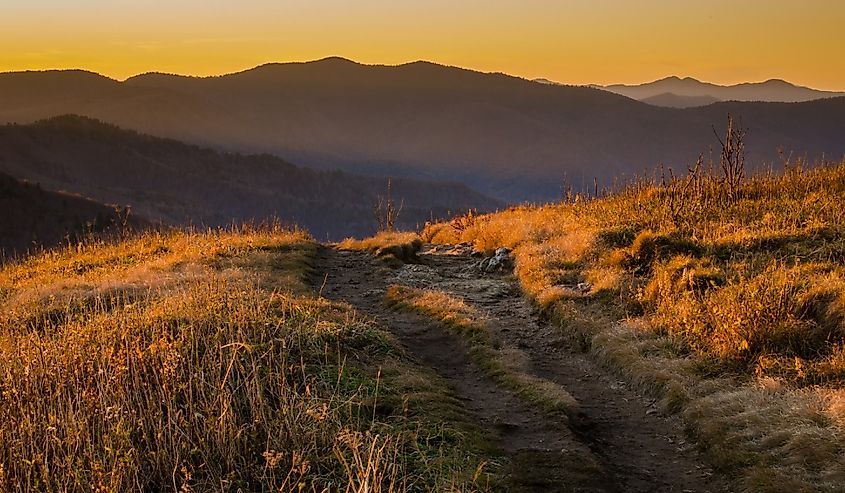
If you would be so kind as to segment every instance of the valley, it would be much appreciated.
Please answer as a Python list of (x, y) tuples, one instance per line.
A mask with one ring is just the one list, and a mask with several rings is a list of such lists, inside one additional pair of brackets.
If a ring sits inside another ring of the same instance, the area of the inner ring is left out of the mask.
[[(299, 167), (269, 155), (243, 155), (221, 152), (136, 133), (84, 117), (60, 116), (30, 125), (0, 126), (0, 171), (50, 190), (73, 193), (103, 203), (131, 209), (134, 215), (147, 222), (172, 227), (218, 228), (249, 222), (258, 224), (278, 221), (308, 229), (316, 238), (338, 240), (348, 236), (363, 236), (374, 233), (377, 225), (372, 209), (382, 197), (403, 206), (397, 227), (413, 229), (428, 221), (471, 209), (490, 212), (503, 204), (458, 184), (398, 178), (376, 178), (335, 171), (317, 171)], [(17, 234), (13, 229), (5, 235)]]

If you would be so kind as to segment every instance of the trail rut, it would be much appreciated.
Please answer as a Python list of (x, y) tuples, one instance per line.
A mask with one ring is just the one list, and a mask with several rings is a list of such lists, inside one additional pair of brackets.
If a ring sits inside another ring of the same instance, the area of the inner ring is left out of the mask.
[[(641, 395), (597, 364), (591, 357), (571, 345), (559, 329), (543, 321), (521, 294), (513, 276), (481, 274), (473, 268), (468, 248), (424, 246), (419, 263), (392, 270), (368, 253), (324, 249), (319, 253), (317, 285), (324, 297), (349, 303), (393, 332), (414, 357), (436, 371), (449, 385), (454, 393), (491, 433), (511, 465), (505, 485), (509, 491), (636, 492), (713, 492), (730, 491), (726, 480), (713, 472), (685, 439), (678, 417), (662, 415), (652, 399)], [(466, 341), (425, 316), (389, 309), (384, 302), (385, 289), (392, 283), (443, 291), (458, 297), (485, 314), (491, 334), (504, 345), (519, 349), (528, 357), (530, 373), (560, 385), (579, 401), (579, 414), (572, 420), (548, 414), (498, 384), (470, 358)]]

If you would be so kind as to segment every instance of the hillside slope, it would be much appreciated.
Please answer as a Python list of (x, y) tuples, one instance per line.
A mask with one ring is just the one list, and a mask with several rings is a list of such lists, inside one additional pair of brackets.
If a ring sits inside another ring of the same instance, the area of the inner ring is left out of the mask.
[[(557, 328), (545, 343), (558, 349), (557, 336), (573, 343), (640, 391), (657, 399), (660, 411), (681, 417), (690, 439), (697, 442), (714, 467), (732, 479), (734, 488), (710, 491), (745, 491), (778, 493), (786, 491), (841, 492), (845, 475), (845, 214), (841, 205), (845, 186), (844, 163), (808, 170), (793, 162), (784, 174), (757, 176), (740, 182), (733, 192), (723, 177), (706, 172), (649, 184), (640, 183), (612, 196), (541, 207), (525, 207), (474, 218), (459, 232), (449, 222), (427, 228), (420, 239), (437, 243), (472, 244), (474, 249), (491, 253), (501, 247), (512, 248), (521, 289)], [(532, 334), (514, 333), (517, 341), (531, 340)], [(637, 454), (625, 449), (626, 458)]]
[(474, 422), (438, 375), (411, 360), (384, 327), (360, 315), (347, 305), (332, 303), (318, 296), (306, 281), (318, 246), (301, 232), (250, 229), (199, 234), (179, 232), (151, 233), (121, 241), (54, 250), (0, 267), (0, 386), (3, 402), (0, 413), (0, 491), (278, 491), (492, 491), (499, 456), (487, 445), (489, 433)]
[[(173, 225), (224, 226), (243, 221), (264, 221), (275, 217), (308, 229), (317, 237), (335, 239), (350, 235), (371, 233), (375, 227), (372, 206), (386, 191), (387, 180), (364, 177), (338, 172), (321, 172), (300, 168), (270, 155), (247, 156), (220, 152), (135, 133), (82, 117), (64, 116), (26, 126), (14, 125), (0, 127), (0, 171), (37, 183), (48, 189), (71, 191), (102, 202), (129, 205), (141, 216)], [(392, 181), (392, 194), (397, 203), (405, 202), (399, 218), (402, 226), (411, 227), (452, 211), (470, 208), (491, 210), (500, 204), (460, 185), (397, 179)]]
[(703, 106), (719, 102), (721, 101), (714, 97), (706, 95), (694, 96), (679, 95), (671, 92), (666, 92), (640, 99), (640, 101), (651, 105), (675, 108), (687, 108)]
[(124, 210), (102, 204), (76, 196), (43, 190), (40, 186), (20, 181), (4, 173), (0, 173), (0, 210), (7, 212), (0, 216), (0, 259), (4, 256), (13, 257), (41, 247), (52, 247), (66, 240), (73, 241), (90, 234), (115, 233), (128, 227), (135, 228), (147, 226), (147, 222)]
[(839, 157), (845, 153), (845, 98), (790, 104), (728, 103), (685, 110), (655, 107), (598, 89), (542, 84), (500, 74), (488, 74), (422, 62), (393, 66), (370, 66), (333, 58), (309, 63), (270, 64), (227, 76), (202, 78), (148, 74), (120, 82), (80, 71), (13, 73), (0, 75), (0, 121), (25, 123), (65, 113), (82, 114), (144, 132), (228, 150), (272, 153), (304, 165), (386, 175), (458, 180), (482, 192), (513, 201), (559, 199), (563, 177), (577, 186), (591, 183), (594, 176), (603, 181), (648, 170), (661, 162), (680, 169), (712, 145), (711, 125), (723, 124), (729, 111), (752, 130), (748, 140), (749, 162), (776, 161), (778, 147), (813, 158), (823, 155)]

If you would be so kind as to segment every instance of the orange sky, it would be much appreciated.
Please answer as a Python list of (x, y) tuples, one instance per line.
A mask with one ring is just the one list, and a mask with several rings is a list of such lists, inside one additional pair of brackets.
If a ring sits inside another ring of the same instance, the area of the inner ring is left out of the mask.
[(623, 0), (416, 1), (406, 0), (238, 0), (3, 0), (0, 16), (0, 71), (57, 68), (85, 68), (121, 79), (141, 72), (158, 71), (198, 75), (229, 73), (272, 61), (303, 61), (335, 55), (366, 63), (395, 64), (422, 59), (486, 71), (499, 71), (530, 78), (543, 77), (566, 83), (640, 83), (671, 75), (689, 76), (722, 84), (778, 78), (822, 89), (845, 90), (845, 1), (837, 0), (711, 0), (707, 1)]

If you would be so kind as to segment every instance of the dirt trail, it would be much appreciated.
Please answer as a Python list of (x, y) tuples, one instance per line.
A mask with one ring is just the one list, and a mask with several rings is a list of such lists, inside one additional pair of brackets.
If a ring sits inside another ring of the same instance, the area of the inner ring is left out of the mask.
[[(318, 259), (319, 287), (325, 297), (347, 302), (391, 330), (418, 360), (436, 371), (487, 429), (491, 429), (512, 464), (508, 486), (509, 491), (717, 492), (729, 491), (728, 484), (705, 465), (685, 439), (678, 418), (662, 416), (652, 400), (638, 394), (581, 352), (570, 346), (559, 330), (542, 321), (521, 294), (513, 276), (482, 274), (474, 268), (467, 248), (424, 246), (419, 263), (392, 270), (367, 253), (322, 250)], [(530, 360), (530, 373), (560, 385), (578, 400), (581, 412), (574, 423), (566, 424), (566, 418), (550, 416), (498, 385), (470, 359), (465, 341), (423, 316), (389, 309), (384, 303), (385, 288), (392, 283), (443, 291), (457, 296), (487, 315), (491, 332), (502, 344), (522, 350)]]

